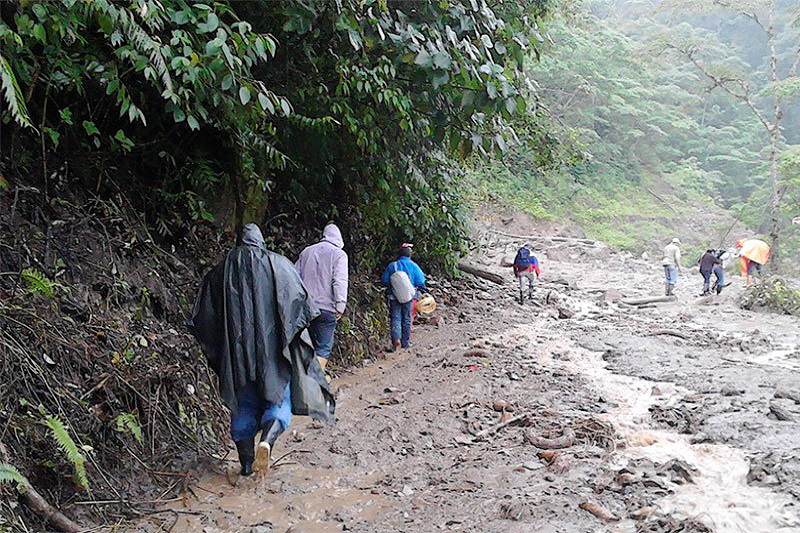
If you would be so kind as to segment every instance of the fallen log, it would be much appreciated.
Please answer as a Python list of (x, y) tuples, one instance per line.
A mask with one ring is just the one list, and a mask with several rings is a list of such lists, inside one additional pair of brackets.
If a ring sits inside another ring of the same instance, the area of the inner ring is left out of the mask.
[(609, 522), (618, 521), (620, 517), (618, 517), (604, 507), (596, 503), (592, 502), (584, 502), (579, 505), (579, 508), (586, 511), (590, 513), (599, 519), (605, 522)]
[(566, 428), (560, 437), (550, 438), (534, 435), (530, 432), (527, 433), (525, 437), (528, 442), (529, 443), (537, 448), (549, 450), (562, 449), (570, 447), (575, 443), (575, 435), (571, 428)]
[(554, 236), (526, 236), (513, 234), (492, 229), (491, 232), (507, 237), (515, 239), (531, 241), (539, 241), (548, 240), (552, 242), (572, 242), (590, 245), (597, 245), (597, 241), (589, 239)]
[(48, 502), (29, 484), (22, 489), (21, 497), (28, 507), (50, 524), (60, 531), (67, 533), (77, 533), (84, 530), (84, 529), (67, 517)]
[(671, 336), (680, 338), (688, 341), (692, 338), (688, 335), (676, 330), (666, 329), (662, 329), (660, 330), (656, 330), (649, 333), (648, 332), (648, 336)]
[(473, 443), (483, 439), (505, 427), (514, 423), (519, 422), (527, 418), (530, 415), (526, 414), (521, 414), (510, 418), (502, 422), (496, 424), (490, 427), (479, 432), (473, 436)]
[(770, 403), (769, 411), (772, 416), (776, 419), (780, 421), (794, 421), (795, 417), (792, 412), (774, 403)]
[(673, 302), (678, 300), (675, 296), (660, 296), (658, 297), (630, 298), (620, 300), (620, 302), (626, 305), (637, 306), (646, 305), (656, 303), (660, 303)]
[[(56, 508), (51, 505), (46, 499), (37, 492), (29, 482), (27, 482), (19, 488), (20, 497), (26, 505), (45, 521), (53, 526), (58, 530), (67, 533), (78, 533), (84, 529), (67, 517)], [(0, 442), (0, 461), (8, 463), (8, 454), (4, 445)]]
[(506, 280), (503, 276), (497, 274), (463, 262), (460, 262), (457, 266), (458, 269), (464, 272), (487, 280), (500, 285), (504, 285)]
[(800, 404), (800, 391), (796, 390), (784, 389), (779, 389), (775, 391), (774, 396), (775, 399), (785, 399), (792, 400), (795, 404)]

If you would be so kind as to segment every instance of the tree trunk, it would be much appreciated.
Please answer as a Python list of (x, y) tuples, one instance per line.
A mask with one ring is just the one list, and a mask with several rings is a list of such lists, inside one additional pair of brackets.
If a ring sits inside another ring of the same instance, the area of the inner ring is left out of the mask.
[(506, 282), (503, 276), (497, 274), (463, 262), (460, 262), (457, 266), (458, 269), (462, 271), (487, 280), (497, 284), (502, 285)]
[[(781, 206), (782, 201), (779, 161), (781, 146), (783, 141), (781, 129), (783, 114), (781, 97), (776, 95), (773, 104), (773, 118), (769, 133), (770, 137), (770, 169), (769, 173), (770, 197), (769, 213), (770, 217), (770, 237), (772, 249), (772, 255), (771, 260), (774, 270), (780, 270)], [(773, 0), (770, 4), (767, 34), (770, 53), (770, 74), (772, 83), (776, 84), (780, 81), (778, 73), (778, 57), (775, 42), (776, 38), (775, 27), (775, 4)]]

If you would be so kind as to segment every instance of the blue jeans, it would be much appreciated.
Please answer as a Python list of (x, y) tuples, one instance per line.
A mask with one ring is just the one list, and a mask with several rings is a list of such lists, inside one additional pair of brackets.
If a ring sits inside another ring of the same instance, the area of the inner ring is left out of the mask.
[(290, 387), (287, 382), (282, 402), (278, 404), (273, 404), (260, 397), (254, 384), (250, 384), (237, 392), (238, 406), (237, 414), (231, 416), (231, 437), (236, 442), (252, 439), (260, 429), (269, 427), (272, 421), (277, 420), (281, 425), (284, 431), (288, 428), (292, 418)]
[(388, 300), (390, 317), (390, 327), (391, 339), (393, 344), (399, 341), (402, 348), (408, 348), (411, 334), (412, 318), (411, 314), (413, 301), (403, 304), (399, 302), (394, 298), (390, 297)]
[(337, 323), (336, 317), (335, 313), (327, 310), (320, 310), (320, 315), (312, 321), (308, 328), (309, 333), (317, 356), (323, 358), (328, 359), (331, 353), (334, 341), (334, 335)]
[(719, 294), (724, 286), (725, 282), (724, 268), (720, 265), (715, 265), (712, 271), (716, 278), (715, 284), (714, 286), (718, 294)]
[(757, 273), (759, 276), (762, 272), (762, 266), (761, 264), (751, 260), (748, 266), (747, 273), (749, 275), (754, 275)]
[(710, 283), (712, 272), (710, 271), (706, 272), (702, 271), (700, 271), (700, 273), (703, 277), (704, 281), (703, 290), (704, 293), (707, 293), (710, 289)]
[(678, 271), (676, 266), (664, 265), (666, 283), (673, 286), (677, 284), (678, 278)]

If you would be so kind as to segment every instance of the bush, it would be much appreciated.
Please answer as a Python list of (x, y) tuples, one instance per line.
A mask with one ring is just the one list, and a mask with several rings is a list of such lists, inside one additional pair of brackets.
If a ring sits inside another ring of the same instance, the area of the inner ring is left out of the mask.
[(796, 316), (800, 316), (800, 290), (793, 288), (791, 284), (785, 280), (777, 277), (773, 277), (763, 280), (748, 288), (743, 294), (740, 302), (742, 307), (749, 310), (765, 309), (771, 311)]

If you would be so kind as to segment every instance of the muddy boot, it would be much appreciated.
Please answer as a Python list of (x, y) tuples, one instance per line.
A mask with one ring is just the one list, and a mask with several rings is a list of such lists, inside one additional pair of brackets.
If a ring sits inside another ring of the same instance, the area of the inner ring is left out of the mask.
[(266, 473), (270, 467), (271, 452), (277, 438), (283, 433), (283, 429), (281, 423), (277, 421), (272, 421), (269, 425), (262, 430), (260, 441), (256, 449), (254, 466), (255, 470), (262, 473)]
[(253, 439), (249, 439), (235, 442), (237, 448), (239, 460), (241, 466), (240, 475), (245, 476), (249, 476), (253, 474), (253, 468), (255, 456)]

